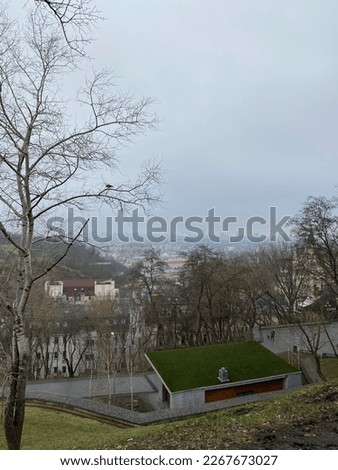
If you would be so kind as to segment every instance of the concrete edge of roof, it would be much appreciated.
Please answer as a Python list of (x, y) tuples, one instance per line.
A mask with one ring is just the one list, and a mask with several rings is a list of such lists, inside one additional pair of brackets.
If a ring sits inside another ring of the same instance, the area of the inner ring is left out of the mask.
[(205, 414), (210, 412), (243, 405), (248, 405), (255, 402), (267, 400), (289, 393), (289, 390), (281, 390), (279, 391), (269, 392), (219, 401), (191, 407), (172, 410), (166, 409), (151, 411), (143, 413), (129, 410), (115, 406), (99, 404), (89, 399), (71, 397), (62, 395), (43, 393), (36, 393), (30, 392), (26, 398), (27, 402), (37, 403), (42, 403), (46, 405), (51, 404), (51, 410), (55, 403), (63, 408), (65, 412), (73, 412), (76, 410), (83, 410), (87, 412), (89, 417), (98, 419), (102, 418), (113, 425), (138, 426), (146, 426), (152, 424), (168, 422)]

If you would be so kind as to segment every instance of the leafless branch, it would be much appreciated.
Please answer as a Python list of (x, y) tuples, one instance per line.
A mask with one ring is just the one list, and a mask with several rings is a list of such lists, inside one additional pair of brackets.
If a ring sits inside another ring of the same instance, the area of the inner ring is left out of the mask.
[(60, 264), (62, 260), (66, 258), (71, 248), (74, 244), (79, 238), (81, 234), (87, 225), (89, 221), (89, 218), (81, 227), (80, 229), (74, 238), (67, 243), (66, 244), (66, 249), (61, 256), (60, 256), (52, 263), (48, 266), (38, 275), (33, 278), (33, 282), (35, 282), (39, 279), (45, 276), (51, 271), (58, 265)]
[(91, 41), (90, 35), (93, 28), (99, 20), (103, 19), (92, 0), (62, 0), (58, 1), (46, 0), (34, 0), (38, 7), (49, 11), (57, 22), (62, 32), (64, 38), (69, 47), (77, 53), (84, 56), (84, 46)]

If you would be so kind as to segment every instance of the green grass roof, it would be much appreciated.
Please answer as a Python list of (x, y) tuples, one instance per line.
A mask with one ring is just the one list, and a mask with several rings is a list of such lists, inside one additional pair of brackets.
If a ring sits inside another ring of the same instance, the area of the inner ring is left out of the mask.
[(285, 361), (277, 356), (255, 341), (221, 344), (208, 346), (148, 352), (147, 355), (167, 386), (172, 392), (208, 386), (217, 385), (221, 383), (217, 378), (219, 369), (224, 366), (228, 369), (230, 382), (235, 382), (293, 372), (297, 370)]

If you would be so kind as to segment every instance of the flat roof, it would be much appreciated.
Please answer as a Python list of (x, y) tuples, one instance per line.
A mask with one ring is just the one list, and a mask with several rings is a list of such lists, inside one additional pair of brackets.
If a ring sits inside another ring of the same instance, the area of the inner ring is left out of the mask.
[(148, 352), (146, 355), (170, 391), (173, 392), (221, 384), (217, 377), (219, 369), (223, 367), (227, 368), (230, 382), (235, 382), (278, 375), (298, 371), (294, 367), (255, 341), (242, 342), (221, 344), (206, 346)]

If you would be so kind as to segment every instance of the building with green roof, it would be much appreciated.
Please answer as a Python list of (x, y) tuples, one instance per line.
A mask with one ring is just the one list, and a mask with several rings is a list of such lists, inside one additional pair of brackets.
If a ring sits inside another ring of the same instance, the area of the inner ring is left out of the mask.
[(187, 348), (147, 352), (146, 357), (159, 378), (159, 393), (162, 401), (168, 401), (170, 408), (178, 408), (199, 405), (204, 403), (257, 393), (294, 388), (301, 385), (302, 381), (301, 372), (273, 353), (255, 341), (248, 341), (244, 342)]

